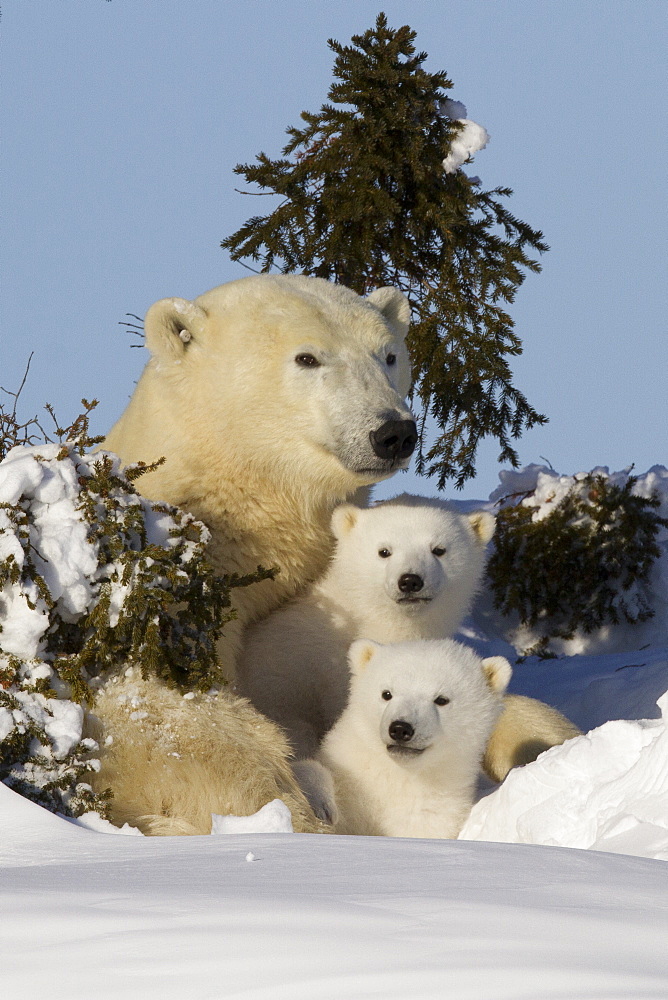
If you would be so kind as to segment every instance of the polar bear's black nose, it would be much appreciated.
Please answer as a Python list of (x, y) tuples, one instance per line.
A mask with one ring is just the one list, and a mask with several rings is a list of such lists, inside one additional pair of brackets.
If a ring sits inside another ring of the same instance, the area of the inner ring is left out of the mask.
[(424, 581), (419, 575), (412, 573), (405, 573), (400, 576), (398, 580), (398, 588), (403, 593), (417, 593), (424, 587)]
[(393, 460), (408, 458), (413, 452), (417, 442), (417, 430), (415, 422), (411, 420), (388, 420), (377, 429), (369, 433), (370, 442), (374, 452), (380, 458)]
[(411, 740), (414, 735), (414, 728), (410, 723), (404, 720), (394, 720), (389, 727), (389, 732), (390, 738), (396, 742), (407, 742)]

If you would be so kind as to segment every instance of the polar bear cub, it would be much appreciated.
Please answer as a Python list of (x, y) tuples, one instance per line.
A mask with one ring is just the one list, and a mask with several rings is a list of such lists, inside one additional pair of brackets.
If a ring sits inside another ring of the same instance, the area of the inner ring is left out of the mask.
[(238, 688), (262, 712), (284, 728), (298, 759), (314, 756), (320, 741), (344, 709), (348, 692), (347, 653), (351, 643), (360, 637), (392, 642), (424, 638), (439, 638), (453, 634), (468, 610), (484, 569), (486, 545), (494, 532), (494, 516), (483, 511), (464, 515), (434, 499), (404, 495), (365, 509), (346, 504), (335, 509), (331, 527), (336, 540), (336, 550), (326, 575), (301, 597), (247, 630), (238, 670)]
[(331, 815), (335, 833), (413, 837), (456, 838), (473, 804), (477, 778), (484, 749), (502, 708), (502, 697), (512, 673), (508, 661), (499, 656), (481, 660), (473, 650), (447, 638), (385, 645), (360, 639), (351, 646), (349, 657), (351, 676), (349, 700), (343, 713), (324, 740), (316, 759), (331, 773), (335, 800), (319, 812)]

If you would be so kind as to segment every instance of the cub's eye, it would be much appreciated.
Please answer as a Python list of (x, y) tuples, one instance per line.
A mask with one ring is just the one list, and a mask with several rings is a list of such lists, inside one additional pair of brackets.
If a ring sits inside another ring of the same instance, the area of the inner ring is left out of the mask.
[(320, 363), (312, 354), (304, 353), (305, 354), (300, 354), (295, 357), (295, 362), (302, 367), (309, 368), (321, 367)]
[(391, 556), (391, 554), (390, 550), (386, 548), (383, 548), (378, 551), (378, 555), (383, 559), (387, 558)]
[(450, 700), (447, 696), (439, 696), (433, 700), (435, 705), (442, 706), (449, 704)]
[(396, 362), (396, 355), (393, 353), (388, 353), (386, 360), (387, 365), (390, 366), (394, 365)]
[(382, 696), (383, 700), (388, 701), (392, 699), (392, 695), (391, 691), (387, 690), (382, 691)]
[(439, 557), (443, 556), (446, 552), (446, 548), (441, 546), (437, 546), (432, 549), (432, 553), (436, 556)]

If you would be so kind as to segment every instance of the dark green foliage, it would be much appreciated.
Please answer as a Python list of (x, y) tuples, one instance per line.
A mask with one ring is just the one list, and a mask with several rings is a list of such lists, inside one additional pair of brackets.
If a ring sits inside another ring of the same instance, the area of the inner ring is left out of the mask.
[(48, 699), (39, 694), (40, 683), (32, 684), (25, 682), (20, 685), (20, 692), (4, 689), (4, 683), (0, 688), (0, 708), (9, 709), (17, 722), (10, 732), (0, 743), (0, 780), (15, 791), (51, 811), (75, 817), (91, 811), (97, 812), (104, 818), (108, 818), (108, 804), (111, 797), (111, 791), (94, 792), (86, 779), (96, 768), (98, 762), (92, 757), (99, 746), (93, 739), (83, 739), (64, 755), (56, 755), (53, 742), (44, 730), (42, 715), (51, 716)]
[(521, 353), (521, 344), (506, 309), (527, 272), (540, 270), (530, 253), (547, 251), (541, 233), (512, 216), (500, 201), (512, 193), (507, 187), (485, 192), (461, 170), (446, 175), (442, 162), (461, 126), (440, 113), (439, 102), (452, 85), (443, 72), (428, 74), (422, 66), (427, 53), (414, 51), (415, 32), (406, 26), (393, 31), (381, 13), (374, 29), (353, 38), (350, 47), (328, 41), (336, 56), (328, 103), (317, 114), (302, 112), (305, 128), (290, 128), (282, 159), (272, 160), (262, 152), (254, 165), (237, 165), (236, 170), (246, 181), (283, 197), (271, 215), (253, 217), (222, 243), (235, 261), (247, 258), (260, 262), (262, 271), (302, 272), (340, 282), (363, 294), (383, 285), (397, 286), (410, 298), (414, 321), (408, 339), (417, 394), (422, 404), (422, 430), (430, 414), (440, 430), (435, 444), (418, 455), (417, 470), (437, 475), (440, 489), (450, 477), (460, 486), (473, 474), (478, 441), (490, 434), (502, 445), (499, 460), (517, 464), (517, 455), (510, 443), (523, 429), (545, 421), (513, 386), (508, 358)]
[[(98, 674), (121, 662), (139, 664), (143, 676), (156, 675), (169, 684), (188, 690), (206, 690), (225, 681), (215, 652), (224, 624), (234, 616), (230, 606), (230, 590), (272, 575), (258, 569), (257, 575), (217, 577), (205, 555), (210, 533), (190, 515), (166, 504), (149, 503), (139, 497), (130, 481), (147, 469), (140, 467), (119, 473), (116, 460), (105, 455), (91, 463), (92, 475), (82, 477), (78, 508), (89, 525), (89, 540), (98, 547), (98, 563), (105, 567), (96, 599), (88, 615), (73, 630), (65, 623), (49, 634), (49, 652), (54, 655), (54, 668), (73, 686), (81, 676)], [(147, 521), (163, 514), (170, 519), (169, 543), (149, 541)], [(120, 609), (113, 610), (126, 589)]]
[[(104, 816), (109, 795), (94, 793), (84, 778), (97, 768), (95, 741), (82, 738), (65, 749), (49, 731), (66, 701), (71, 708), (66, 730), (80, 732), (84, 714), (72, 702), (90, 703), (97, 680), (116, 668), (137, 665), (144, 677), (152, 674), (184, 690), (205, 690), (224, 682), (215, 647), (224, 625), (232, 616), (230, 590), (273, 575), (260, 569), (249, 577), (217, 577), (205, 554), (210, 532), (189, 514), (168, 505), (150, 502), (139, 495), (131, 482), (149, 469), (139, 466), (120, 472), (118, 460), (109, 454), (85, 455), (86, 449), (97, 442), (88, 433), (88, 417), (95, 404), (84, 401), (84, 413), (66, 430), (53, 417), (60, 444), (52, 442), (15, 451), (11, 460), (42, 465), (51, 489), (59, 481), (58, 502), (69, 504), (65, 522), (78, 525), (79, 551), (92, 547), (94, 569), (85, 571), (89, 596), (78, 613), (49, 588), (49, 564), (39, 550), (46, 506), (26, 487), (16, 503), (0, 497), (0, 539), (4, 544), (4, 559), (0, 554), (0, 781), (52, 810), (75, 816), (93, 808)], [(44, 617), (30, 620), (28, 630), (37, 630), (37, 655), (16, 653), (16, 628), (4, 632), (15, 637), (3, 646), (3, 628), (16, 612), (24, 617), (32, 611)], [(37, 422), (20, 423), (14, 411), (2, 424), (4, 451), (31, 441)]]
[(502, 508), (498, 513), (493, 553), (487, 569), (497, 607), (505, 614), (516, 614), (522, 624), (536, 629), (542, 634), (538, 644), (527, 652), (546, 654), (551, 636), (570, 640), (578, 630), (587, 634), (604, 625), (624, 621), (634, 624), (653, 617), (646, 586), (653, 563), (660, 554), (656, 536), (661, 526), (668, 526), (668, 520), (658, 515), (659, 499), (634, 495), (632, 489), (638, 477), (630, 477), (623, 487), (611, 484), (604, 475), (591, 475), (581, 480), (557, 503), (549, 516), (534, 521), (535, 507), (525, 506), (518, 500)]

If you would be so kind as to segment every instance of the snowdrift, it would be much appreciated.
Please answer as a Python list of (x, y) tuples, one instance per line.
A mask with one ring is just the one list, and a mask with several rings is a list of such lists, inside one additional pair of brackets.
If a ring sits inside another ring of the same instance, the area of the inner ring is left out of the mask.
[(648, 1000), (664, 1000), (668, 992), (668, 866), (641, 858), (522, 845), (274, 834), (171, 838), (100, 836), (62, 820), (0, 785), (0, 906), (6, 915), (0, 947), (0, 967), (5, 994), (19, 1000), (35, 997), (63, 1000), (223, 998), (232, 1000), (360, 1000), (399, 995), (425, 1000), (550, 1000)]

